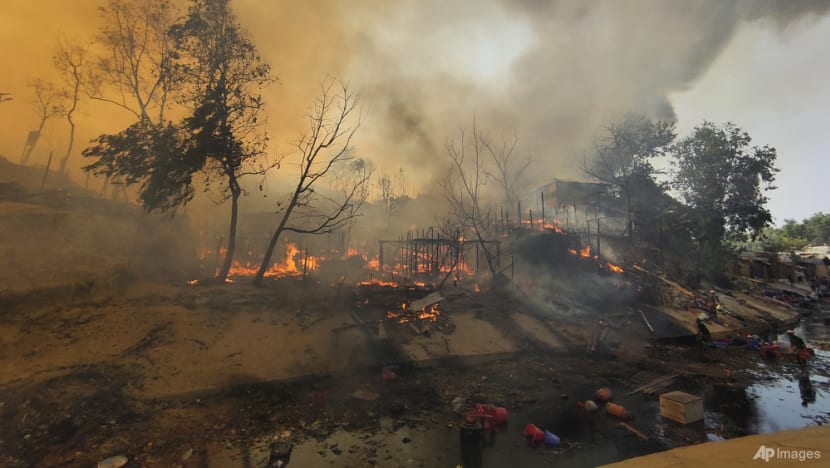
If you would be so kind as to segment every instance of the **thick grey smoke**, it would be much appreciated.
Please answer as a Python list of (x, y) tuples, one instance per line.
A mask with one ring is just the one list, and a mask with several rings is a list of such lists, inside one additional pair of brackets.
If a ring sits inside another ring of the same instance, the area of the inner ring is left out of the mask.
[[(445, 167), (444, 143), (476, 115), (480, 125), (496, 133), (518, 129), (524, 151), (532, 151), (537, 161), (535, 184), (557, 176), (578, 174), (581, 157), (598, 128), (619, 115), (632, 112), (662, 119), (675, 118), (668, 94), (686, 89), (702, 76), (742, 25), (755, 21), (784, 30), (828, 12), (830, 1), (749, 0), (737, 2), (715, 0), (565, 1), (529, 0), (489, 0), (446, 2), (409, 0), (376, 12), (366, 9), (345, 12), (359, 44), (350, 48), (349, 74), (366, 88), (370, 114), (362, 142), (371, 142), (382, 165), (399, 164), (427, 183), (434, 172)], [(505, 56), (517, 50), (508, 43), (515, 38), (522, 46), (515, 57)]]
[[(266, 94), (272, 153), (288, 154), (304, 124), (303, 116), (327, 76), (343, 77), (364, 92), (363, 107), (367, 114), (355, 145), (360, 155), (372, 158), (380, 170), (393, 174), (403, 167), (413, 192), (431, 190), (447, 163), (445, 144), (474, 118), (492, 134), (519, 132), (521, 151), (533, 153), (537, 161), (531, 186), (557, 177), (579, 175), (579, 161), (599, 127), (621, 114), (633, 112), (664, 119), (675, 117), (668, 96), (694, 85), (742, 26), (754, 23), (786, 33), (830, 10), (828, 0), (557, 0), (444, 0), (355, 1), (231, 0), (238, 16), (281, 81)], [(51, 62), (56, 32), (87, 42), (95, 36), (100, 20), (94, 10), (104, 0), (81, 0), (69, 3), (44, 0), (13, 0), (5, 7), (0, 38), (9, 46), (0, 51), (4, 63), (14, 64), (0, 91), (14, 93), (15, 100), (0, 107), (0, 154), (18, 153), (26, 133), (36, 125), (36, 118), (25, 104), (27, 77), (55, 78)], [(80, 110), (78, 141), (84, 142), (101, 133), (117, 131), (124, 127), (116, 108), (86, 101)], [(35, 163), (43, 163), (50, 147), (62, 148), (66, 130), (58, 120), (51, 123)], [(78, 169), (84, 162), (77, 154), (70, 163), (77, 179), (84, 180)]]

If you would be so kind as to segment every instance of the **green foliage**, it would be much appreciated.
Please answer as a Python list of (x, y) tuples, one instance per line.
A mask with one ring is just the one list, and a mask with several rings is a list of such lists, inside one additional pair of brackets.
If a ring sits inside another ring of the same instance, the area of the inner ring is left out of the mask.
[[(261, 87), (270, 81), (269, 68), (260, 58), (253, 43), (246, 37), (228, 6), (228, 0), (193, 0), (187, 15), (180, 22), (173, 24), (168, 32), (173, 50), (164, 54), (173, 61), (172, 68), (179, 79), (176, 98), (192, 112), (179, 122), (154, 124), (146, 116), (118, 134), (99, 136), (83, 155), (95, 161), (85, 168), (95, 173), (109, 176), (121, 183), (140, 185), (140, 197), (145, 209), (166, 211), (189, 202), (194, 194), (193, 181), (196, 174), (202, 174), (209, 184), (213, 175), (223, 180), (219, 185), (225, 194), (231, 193), (235, 200), (242, 192), (238, 179), (246, 174), (264, 172), (264, 168), (254, 168), (251, 164), (261, 153), (267, 138), (257, 134), (262, 108)], [(126, 40), (117, 35), (112, 41)]]
[(677, 170), (673, 184), (685, 202), (703, 216), (707, 225), (699, 233), (710, 237), (709, 242), (719, 243), (726, 231), (739, 237), (759, 234), (771, 221), (771, 216), (766, 207), (767, 198), (763, 192), (772, 188), (778, 170), (775, 166), (776, 150), (770, 146), (750, 147), (751, 137), (731, 122), (719, 127), (710, 122), (705, 122), (694, 130), (692, 135), (677, 143), (673, 151)]
[(693, 256), (689, 258), (689, 275), (723, 283), (727, 250), (747, 241), (757, 239), (770, 223), (772, 218), (766, 206), (765, 190), (774, 188), (772, 184), (778, 171), (775, 167), (776, 153), (775, 148), (750, 146), (751, 139), (747, 133), (731, 123), (719, 126), (705, 120), (691, 135), (675, 144), (672, 150), (676, 170), (673, 179), (673, 186), (690, 211), (690, 234), (694, 244)]
[(96, 174), (107, 175), (119, 182), (129, 184), (138, 184), (140, 188), (140, 200), (147, 211), (159, 210), (164, 212), (187, 203), (193, 196), (193, 176), (204, 166), (204, 159), (183, 150), (184, 140), (179, 128), (171, 124), (159, 128), (145, 119), (137, 122), (121, 132), (110, 135), (104, 134), (94, 140), (95, 144), (83, 151), (83, 156), (94, 159), (85, 169)]
[(830, 214), (826, 214), (819, 212), (806, 219), (799, 223), (791, 219), (787, 219), (782, 227), (776, 231), (777, 235), (791, 239), (803, 247), (809, 244), (814, 245), (826, 245), (830, 244)]
[(255, 46), (247, 36), (229, 7), (228, 0), (193, 0), (184, 21), (172, 26), (171, 33), (178, 52), (177, 69), (189, 84), (180, 95), (180, 100), (194, 111), (182, 124), (183, 130), (192, 137), (187, 150), (188, 154), (197, 154), (217, 164), (207, 165), (228, 180), (224, 187), (237, 197), (241, 190), (237, 179), (245, 173), (244, 165), (262, 154), (266, 138), (257, 134), (263, 107), (261, 89), (271, 81), (269, 65), (262, 61)]
[(807, 245), (807, 241), (800, 237), (795, 237), (787, 234), (783, 229), (766, 228), (754, 239), (741, 239), (727, 240), (727, 244), (730, 250), (737, 251), (768, 252), (768, 253), (789, 252), (796, 252), (802, 249)]

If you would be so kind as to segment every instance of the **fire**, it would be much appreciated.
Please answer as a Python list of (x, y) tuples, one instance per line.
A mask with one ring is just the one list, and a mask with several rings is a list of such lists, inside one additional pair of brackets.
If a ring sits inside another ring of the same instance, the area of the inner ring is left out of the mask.
[(524, 227), (528, 227), (540, 231), (552, 231), (559, 234), (563, 234), (565, 233), (555, 218), (552, 222), (542, 222), (541, 219), (532, 223), (529, 219), (522, 219), (521, 223)]
[(359, 282), (358, 284), (364, 286), (372, 285), (376, 286), (397, 287), (399, 286), (399, 283), (395, 281), (384, 281), (377, 278), (373, 278), (366, 281)]
[(474, 283), (473, 287), (473, 291), (480, 294), (481, 290), (480, 286), (476, 283)]
[(403, 324), (418, 321), (424, 321), (435, 322), (439, 320), (440, 312), (438, 304), (434, 304), (419, 311), (412, 311), (408, 308), (408, 304), (403, 303), (400, 310), (392, 311), (387, 312), (386, 317), (389, 319), (394, 319)]
[(559, 226), (555, 219), (553, 223), (546, 223), (542, 226), (544, 230), (549, 230), (555, 232), (559, 234), (564, 234), (564, 233), (563, 229)]
[(611, 271), (617, 273), (623, 273), (625, 270), (621, 267), (612, 263), (608, 262), (607, 264), (606, 262), (606, 267)]
[[(284, 261), (274, 263), (263, 275), (269, 277), (297, 276), (307, 272), (319, 269), (320, 262), (320, 258), (302, 253), (294, 243), (287, 243)], [(241, 262), (235, 259), (232, 264), (231, 268), (229, 272), (229, 277), (236, 277), (253, 276), (258, 272), (260, 265), (250, 261)]]
[(578, 255), (582, 258), (591, 258), (595, 260), (599, 260), (599, 257), (595, 255), (593, 257), (591, 254), (591, 248), (589, 244), (583, 248), (580, 248), (577, 252), (577, 250), (572, 248), (568, 250), (571, 255)]

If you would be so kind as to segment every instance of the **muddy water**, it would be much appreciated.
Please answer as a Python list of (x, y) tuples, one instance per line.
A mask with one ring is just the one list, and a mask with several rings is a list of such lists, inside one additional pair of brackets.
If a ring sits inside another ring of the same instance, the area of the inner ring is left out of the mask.
[[(758, 383), (748, 386), (747, 393), (757, 410), (756, 416), (751, 422), (749, 429), (751, 433), (763, 433), (798, 428), (819, 423), (830, 422), (830, 355), (830, 351), (815, 349), (816, 355), (811, 361), (806, 370), (801, 370), (791, 361), (785, 360), (767, 365), (763, 372), (758, 375)], [(822, 339), (826, 341), (830, 328), (816, 319), (810, 320), (804, 319), (795, 331), (799, 336), (804, 337), (809, 347), (811, 339)], [(775, 337), (786, 343), (787, 338), (783, 334)]]
[[(483, 448), (481, 468), (566, 466), (571, 467), (592, 467), (680, 446), (756, 433), (762, 433), (803, 427), (825, 421), (830, 417), (830, 352), (817, 350), (817, 357), (811, 362), (808, 373), (803, 373), (791, 359), (769, 364), (753, 374), (751, 385), (701, 383), (693, 380), (680, 380), (671, 388), (703, 396), (706, 410), (704, 421), (682, 426), (659, 416), (659, 405), (657, 396), (625, 396), (626, 387), (612, 387), (615, 402), (625, 407), (635, 418), (628, 423), (647, 436), (649, 440), (641, 440), (618, 425), (619, 420), (603, 411), (589, 413), (577, 406), (576, 401), (592, 398), (595, 388), (586, 386), (565, 386), (559, 398), (510, 411), (508, 424), (497, 433), (494, 444)], [(341, 430), (322, 440), (306, 440), (295, 447), (289, 467), (456, 467), (461, 461), (460, 438), (457, 415), (434, 415), (415, 427), (396, 427), (394, 419), (383, 418), (379, 430), (373, 433), (357, 433)], [(210, 451), (208, 465), (220, 467), (263, 466), (268, 458), (268, 439), (245, 447), (216, 447)], [(523, 434), (524, 426), (532, 423), (557, 435), (561, 440), (561, 446), (556, 448), (529, 445)], [(804, 322), (797, 331), (809, 343), (811, 339), (827, 339), (828, 329), (823, 324)]]

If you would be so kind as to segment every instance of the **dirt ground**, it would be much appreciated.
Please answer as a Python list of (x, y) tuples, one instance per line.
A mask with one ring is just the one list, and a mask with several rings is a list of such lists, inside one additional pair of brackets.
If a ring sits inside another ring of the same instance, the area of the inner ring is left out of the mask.
[[(591, 322), (578, 317), (568, 320), (545, 318), (506, 304), (509, 298), (492, 291), (476, 294), (459, 287), (442, 304), (444, 319), (454, 323), (443, 332), (415, 335), (407, 325), (384, 319), (387, 305), (367, 303), (361, 290), (345, 290), (313, 281), (285, 278), (259, 290), (245, 285), (195, 286), (130, 281), (117, 291), (101, 287), (44, 297), (34, 294), (6, 297), (0, 322), (0, 423), (0, 463), (4, 466), (90, 466), (110, 456), (125, 455), (133, 466), (268, 466), (269, 439), (322, 442), (332, 437), (364, 437), (345, 446), (325, 442), (325, 466), (397, 466), (405, 451), (388, 453), (377, 445), (377, 434), (400, 434), (401, 430), (440, 432), (446, 445), (447, 426), (461, 422), (451, 410), (453, 399), (492, 403), (519, 415), (524, 409), (545, 406), (545, 413), (569, 410), (600, 386), (632, 389), (631, 376), (645, 369), (660, 370), (697, 361), (696, 349), (652, 347), (637, 317), (615, 316), (607, 339), (592, 353), (586, 352), (584, 339), (591, 333)], [(712, 349), (703, 368), (744, 370), (756, 358)], [(691, 367), (687, 379), (729, 381), (732, 372), (719, 372), (699, 378)], [(665, 446), (663, 442), (635, 450), (652, 451)], [(580, 452), (581, 446), (574, 443), (561, 451)], [(379, 337), (378, 324), (383, 322), (387, 337)]]
[[(123, 204), (71, 192), (23, 193), (10, 185), (0, 204), (0, 250), (6, 263), (0, 276), (0, 467), (88, 467), (114, 456), (126, 457), (128, 467), (275, 467), (278, 455), (293, 446), (291, 467), (455, 466), (460, 462), (457, 401), (507, 407), (511, 418), (492, 447), (485, 448), (483, 467), (547, 466), (564, 457), (571, 466), (592, 466), (676, 446), (748, 433), (748, 423), (728, 416), (728, 405), (702, 427), (686, 428), (666, 423), (657, 417), (656, 392), (669, 388), (731, 398), (759, 379), (795, 378), (788, 363), (772, 374), (755, 352), (743, 348), (709, 349), (702, 358), (695, 347), (658, 345), (638, 312), (639, 285), (566, 255), (561, 272), (551, 272), (542, 264), (518, 272), (513, 281), (478, 292), (472, 280), (443, 289), (436, 322), (400, 323), (401, 305), (431, 294), (431, 288), (362, 286), (315, 275), (305, 278), (282, 278), (256, 289), (243, 279), (232, 284), (187, 284), (200, 272), (186, 220), (162, 221)], [(604, 385), (614, 389), (617, 401), (637, 416), (630, 425), (645, 434), (643, 441), (602, 411), (590, 414), (576, 406)], [(526, 446), (521, 430), (531, 421), (562, 436), (562, 446), (548, 451)], [(641, 392), (638, 388), (668, 376), (667, 385)], [(826, 391), (827, 380), (815, 380), (820, 391)]]

